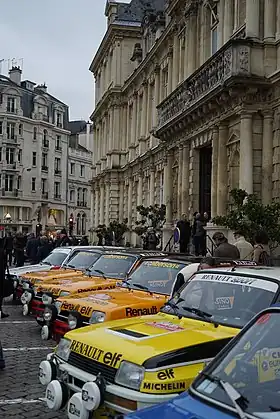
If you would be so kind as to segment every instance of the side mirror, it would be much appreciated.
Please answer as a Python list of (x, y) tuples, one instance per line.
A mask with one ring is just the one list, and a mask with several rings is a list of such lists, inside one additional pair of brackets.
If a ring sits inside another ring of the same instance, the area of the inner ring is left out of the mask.
[(171, 296), (172, 298), (185, 283), (185, 279), (183, 274), (182, 273), (178, 273), (175, 281), (173, 287), (171, 294)]

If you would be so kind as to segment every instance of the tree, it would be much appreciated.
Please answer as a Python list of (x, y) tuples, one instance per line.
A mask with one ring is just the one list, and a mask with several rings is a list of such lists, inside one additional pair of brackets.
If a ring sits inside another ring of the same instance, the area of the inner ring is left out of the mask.
[(109, 234), (112, 235), (114, 234), (115, 244), (118, 245), (122, 244), (124, 234), (129, 230), (128, 225), (127, 227), (128, 219), (126, 219), (121, 223), (116, 220), (110, 222), (109, 226), (107, 229)]
[(280, 203), (276, 202), (266, 205), (262, 204), (256, 195), (252, 194), (248, 194), (245, 190), (239, 189), (233, 189), (230, 193), (233, 202), (232, 207), (228, 214), (225, 216), (218, 216), (213, 218), (212, 222), (219, 226), (223, 226), (231, 230), (240, 230), (246, 238), (252, 243), (254, 243), (254, 237), (256, 233), (262, 230), (266, 232), (269, 238), (271, 249), (275, 249), (280, 243)]
[(142, 205), (137, 207), (137, 211), (141, 217), (141, 221), (136, 221), (136, 226), (134, 230), (136, 234), (140, 236), (146, 232), (149, 227), (153, 227), (157, 231), (161, 231), (166, 219), (166, 205), (160, 205), (162, 206), (156, 205), (145, 207)]

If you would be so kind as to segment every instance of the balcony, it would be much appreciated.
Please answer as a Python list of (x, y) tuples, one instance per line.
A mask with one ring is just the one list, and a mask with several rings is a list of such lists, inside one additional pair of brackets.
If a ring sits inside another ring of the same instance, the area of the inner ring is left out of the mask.
[(164, 131), (176, 122), (180, 121), (179, 125), (186, 123), (187, 117), (193, 110), (203, 105), (202, 114), (207, 112), (207, 106), (204, 110), (204, 105), (208, 103), (225, 89), (235, 85), (248, 85), (248, 79), (253, 77), (255, 83), (267, 84), (264, 78), (260, 74), (260, 69), (254, 65), (254, 61), (251, 57), (254, 51), (250, 46), (250, 42), (243, 39), (232, 39), (210, 58), (197, 70), (188, 78), (184, 81), (158, 106), (158, 126), (156, 136), (161, 137)]
[(41, 170), (44, 172), (48, 172), (48, 166), (42, 165)]
[(87, 207), (87, 203), (82, 201), (77, 201), (77, 207)]
[(3, 134), (2, 139), (3, 143), (11, 144), (16, 145), (18, 144), (18, 139), (17, 135), (10, 135), (8, 136), (7, 134)]
[(59, 169), (55, 169), (54, 172), (55, 175), (57, 176), (61, 176), (61, 170)]
[(17, 115), (18, 113), (18, 109), (11, 107), (7, 107), (7, 113), (9, 114), (13, 114)]
[(5, 171), (18, 171), (19, 169), (19, 163), (15, 162), (11, 163), (8, 163), (4, 161), (2, 164), (2, 170)]
[(41, 198), (44, 200), (48, 200), (48, 192), (42, 192)]
[(22, 196), (22, 191), (21, 191), (17, 189), (9, 190), (5, 190), (5, 188), (3, 188), (2, 187), (1, 192), (2, 197), (9, 198), (14, 198)]
[(55, 194), (54, 197), (55, 200), (61, 200), (61, 195), (59, 194)]

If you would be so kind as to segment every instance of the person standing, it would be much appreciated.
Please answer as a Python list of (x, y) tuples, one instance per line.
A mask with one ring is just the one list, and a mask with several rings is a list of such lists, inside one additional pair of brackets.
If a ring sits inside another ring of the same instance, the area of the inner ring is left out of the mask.
[(180, 248), (180, 253), (188, 253), (189, 244), (191, 235), (191, 226), (186, 214), (182, 214), (181, 220), (177, 222), (177, 228), (179, 229), (180, 233), (180, 242), (179, 240)]
[(25, 257), (24, 254), (25, 243), (25, 239), (21, 232), (20, 232), (15, 235), (13, 246), (14, 244), (14, 250), (16, 262), (16, 267), (20, 267), (24, 266)]
[(229, 259), (235, 260), (239, 260), (240, 258), (240, 253), (238, 249), (235, 245), (229, 244), (227, 239), (222, 232), (216, 232), (213, 236), (213, 240), (215, 243), (217, 247), (215, 249), (213, 253), (213, 257)]
[(0, 320), (9, 317), (9, 315), (3, 312), (2, 308), (3, 300), (6, 295), (5, 284), (5, 276), (7, 264), (6, 242), (6, 237), (2, 237), (4, 238), (0, 238)]
[(40, 240), (40, 244), (38, 248), (37, 255), (37, 263), (39, 263), (49, 255), (51, 251), (51, 245), (48, 240), (47, 236), (42, 236)]
[(205, 224), (202, 218), (200, 213), (196, 213), (195, 219), (193, 227), (193, 242), (195, 250), (195, 255), (198, 256), (200, 255), (205, 256), (206, 254), (206, 250), (204, 244), (204, 240), (206, 233), (204, 227)]
[(6, 247), (7, 261), (10, 267), (12, 265), (13, 249), (13, 237), (11, 233), (12, 232), (8, 232), (6, 239)]
[(89, 246), (88, 236), (87, 238), (87, 236), (83, 236), (80, 243), (80, 246)]
[(233, 234), (236, 241), (234, 244), (238, 249), (240, 254), (240, 259), (243, 260), (251, 260), (252, 258), (253, 253), (254, 249), (252, 245), (247, 241), (241, 231), (235, 231), (234, 234)]
[(259, 231), (255, 236), (255, 244), (253, 252), (253, 261), (254, 261), (260, 265), (267, 266), (271, 266), (271, 261), (270, 259), (271, 257), (269, 245), (269, 240), (268, 235), (263, 231)]

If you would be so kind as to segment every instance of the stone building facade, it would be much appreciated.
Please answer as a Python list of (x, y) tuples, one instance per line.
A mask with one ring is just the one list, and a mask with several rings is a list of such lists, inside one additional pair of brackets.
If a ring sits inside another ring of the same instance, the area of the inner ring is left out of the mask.
[(68, 143), (69, 136), (68, 125), (68, 106), (49, 94), (45, 85), (39, 85), (27, 80), (21, 81), (22, 73), (20, 67), (13, 67), (9, 73), (9, 77), (0, 74), (0, 223), (2, 227), (8, 225), (13, 230), (26, 232), (35, 231), (37, 224), (41, 224), (43, 229), (47, 227), (51, 229), (60, 228), (66, 225), (67, 215), (67, 177)]
[(142, 204), (166, 203), (167, 211), (164, 240), (169, 238), (174, 221), (186, 212), (190, 217), (196, 211), (206, 211), (212, 216), (225, 214), (228, 206), (230, 189), (238, 187), (258, 194), (265, 204), (279, 198), (280, 166), (280, 1), (273, 0), (150, 0), (148, 7), (145, 0), (132, 0), (128, 5), (108, 0), (105, 13), (108, 21), (108, 28), (90, 67), (96, 81), (96, 107), (91, 117), (94, 124), (93, 190), (95, 201), (93, 212), (94, 225), (127, 217), (132, 230), (137, 217), (136, 206)]

